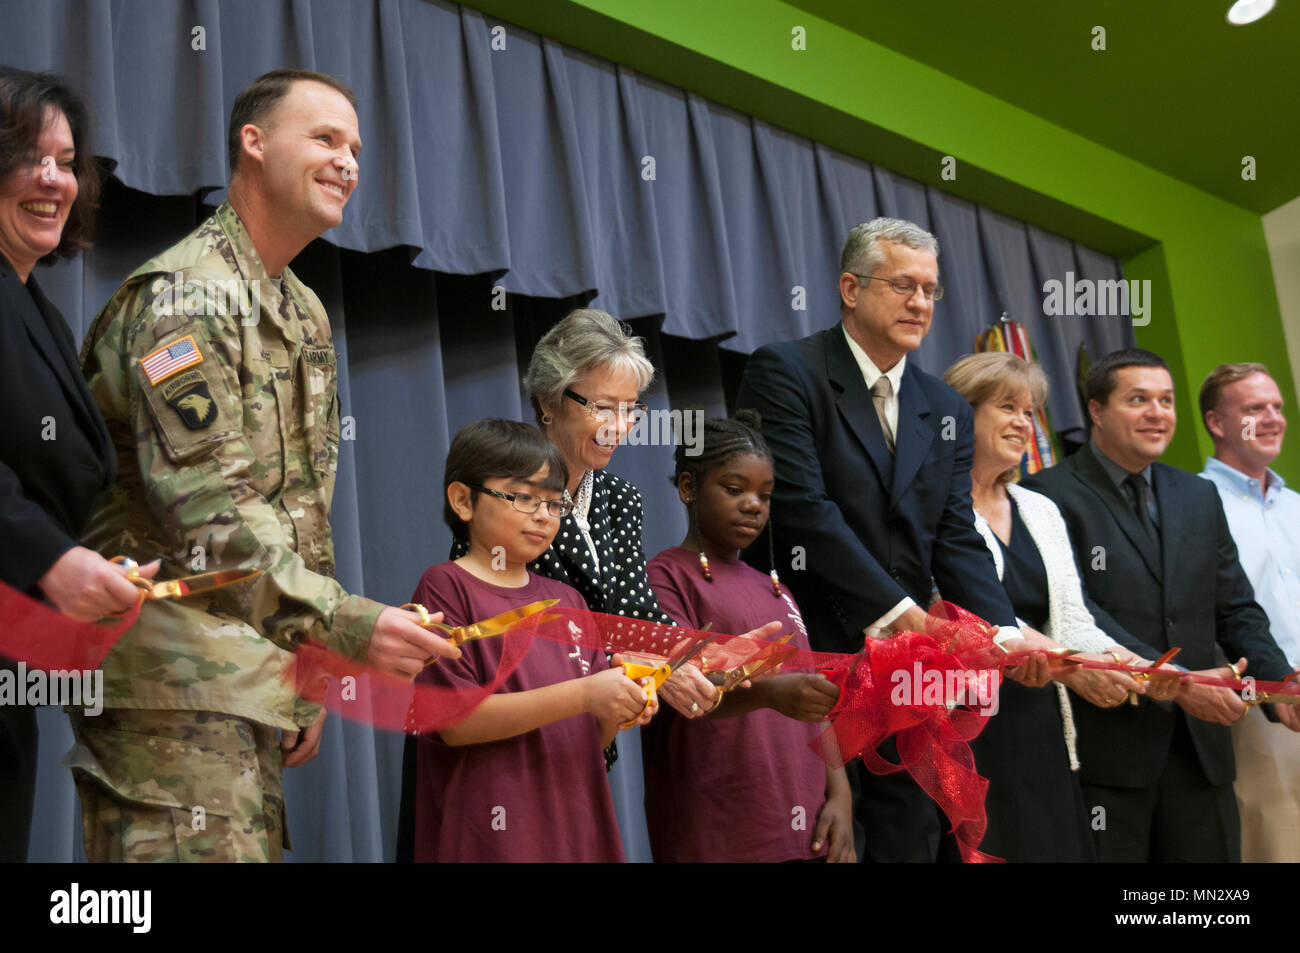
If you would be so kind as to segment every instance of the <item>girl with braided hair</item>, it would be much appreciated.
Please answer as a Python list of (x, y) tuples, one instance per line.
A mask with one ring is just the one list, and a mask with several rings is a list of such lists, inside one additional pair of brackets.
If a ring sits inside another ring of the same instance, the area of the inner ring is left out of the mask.
[[(655, 862), (770, 862), (816, 860), (854, 862), (850, 790), (843, 768), (829, 770), (809, 746), (838, 697), (838, 689), (820, 674), (775, 674), (722, 695), (709, 716), (691, 722), (666, 709), (642, 731), (646, 818)], [(648, 563), (648, 577), (660, 607), (683, 626), (742, 634), (777, 618), (793, 633), (792, 646), (809, 648), (800, 611), (774, 570), (768, 577), (739, 560), (739, 552), (763, 535), (769, 517), (774, 476), (771, 454), (758, 429), (758, 414), (743, 410), (732, 419), (706, 419), (699, 455), (690, 457), (684, 445), (677, 448), (674, 482), (689, 514), (689, 527), (682, 545), (665, 550)]]

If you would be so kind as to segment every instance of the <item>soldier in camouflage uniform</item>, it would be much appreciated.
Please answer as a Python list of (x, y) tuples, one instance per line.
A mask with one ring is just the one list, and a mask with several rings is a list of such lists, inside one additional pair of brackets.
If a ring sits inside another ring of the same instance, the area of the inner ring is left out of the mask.
[(339, 430), (335, 356), (326, 312), (317, 298), (285, 266), (304, 245), (337, 222), (354, 186), (359, 143), (352, 93), (334, 79), (300, 71), (277, 71), (260, 79), (237, 98), (231, 123), (232, 180), (227, 201), (191, 235), (133, 273), (96, 318), (83, 346), (83, 368), (119, 453), (118, 481), (93, 518), (85, 542), (103, 553), (123, 553), (143, 562), (161, 553), (164, 577), (218, 569), (262, 568), (258, 579), (187, 599), (145, 602), (137, 623), (104, 661), (105, 713), (95, 718), (73, 714), (76, 744), (68, 757), (82, 802), (86, 851), (91, 860), (279, 860), (286, 845), (281, 767), (302, 763), (315, 754), (323, 711), (297, 697), (288, 669), (304, 637), (395, 674), (412, 677), (430, 656), (459, 654), (398, 610), (346, 592), (335, 580), (329, 513), (337, 466)]

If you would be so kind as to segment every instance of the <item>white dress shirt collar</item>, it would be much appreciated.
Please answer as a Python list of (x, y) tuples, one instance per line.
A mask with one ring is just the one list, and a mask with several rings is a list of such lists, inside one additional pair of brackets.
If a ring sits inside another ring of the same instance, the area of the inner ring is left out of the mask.
[(896, 400), (900, 387), (906, 361), (906, 354), (888, 372), (882, 372), (867, 354), (852, 337), (847, 328), (842, 322), (841, 326), (851, 352), (860, 368), (869, 392), (881, 375), (889, 378), (893, 389), (893, 393)]
[(899, 392), (906, 362), (906, 354), (888, 372), (882, 372), (867, 354), (850, 335), (847, 328), (842, 323), (842, 329), (851, 351), (860, 369), (869, 393), (881, 376), (886, 377), (892, 385), (892, 393), (885, 403), (884, 410), (891, 434), (897, 437), (899, 412)]

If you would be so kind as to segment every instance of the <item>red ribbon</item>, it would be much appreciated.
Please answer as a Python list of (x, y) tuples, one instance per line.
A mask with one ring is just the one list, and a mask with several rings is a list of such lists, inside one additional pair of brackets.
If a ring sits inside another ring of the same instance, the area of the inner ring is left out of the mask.
[[(348, 719), (363, 721), (383, 729), (418, 734), (435, 732), (464, 720), (481, 703), (500, 688), (521, 663), (535, 637), (626, 656), (628, 661), (648, 660), (658, 664), (697, 639), (712, 634), (669, 625), (563, 607), (552, 607), (513, 624), (503, 635), (490, 637), (483, 644), (493, 651), (500, 646), (500, 658), (491, 682), (470, 689), (441, 687), (384, 674), (311, 642), (299, 647), (292, 674), (298, 694)], [(772, 657), (788, 659), (803, 655), (801, 668), (816, 669), (817, 663), (834, 657), (813, 653), (800, 653), (792, 646), (720, 633), (694, 662), (709, 671), (727, 670)]]
[[(905, 769), (947, 815), (964, 862), (1001, 862), (977, 849), (988, 827), (985, 806), (988, 782), (977, 773), (969, 743), (985, 727), (987, 714), (965, 707), (950, 707), (949, 701), (972, 701), (997, 690), (1006, 656), (991, 640), (989, 626), (973, 614), (947, 604), (932, 610), (926, 633), (905, 632), (886, 639), (868, 639), (863, 651), (844, 666), (821, 670), (842, 692), (819, 741), (822, 755), (833, 766), (860, 756), (870, 771), (881, 776)], [(880, 755), (877, 748), (893, 734), (901, 762), (894, 764)], [(956, 686), (957, 699), (949, 692)]]
[[(774, 655), (782, 658), (781, 670), (820, 671), (842, 690), (816, 751), (833, 767), (860, 756), (875, 774), (907, 770), (949, 817), (964, 860), (977, 862), (997, 860), (976, 850), (987, 825), (984, 803), (988, 782), (977, 774), (969, 745), (988, 719), (977, 711), (951, 707), (915, 685), (905, 699), (898, 690), (895, 673), (921, 674), (921, 681), (960, 686), (969, 699), (982, 671), (985, 688), (994, 691), (1007, 655), (994, 645), (983, 620), (954, 606), (933, 609), (926, 634), (910, 632), (889, 639), (871, 640), (859, 656), (797, 650), (787, 645), (720, 633), (693, 663), (707, 670), (729, 669)], [(295, 675), (299, 693), (323, 703), (342, 716), (413, 733), (436, 731), (464, 719), (505, 681), (523, 659), (534, 637), (621, 654), (629, 658), (664, 660), (711, 633), (556, 606), (526, 618), (486, 644), (501, 644), (501, 660), (492, 682), (469, 691), (408, 682), (374, 672), (318, 646), (300, 648)], [(901, 764), (891, 764), (875, 751), (891, 735), (897, 735)], [(323, 691), (326, 676), (351, 679), (344, 690)]]
[[(972, 863), (998, 860), (977, 850), (987, 824), (984, 806), (988, 782), (977, 774), (969, 745), (988, 719), (968, 705), (976, 689), (986, 703), (1004, 669), (1022, 663), (1031, 653), (1004, 654), (990, 639), (991, 627), (977, 616), (945, 603), (931, 609), (926, 633), (906, 632), (887, 639), (870, 639), (858, 655), (811, 652), (740, 636), (720, 635), (694, 662), (709, 670), (731, 669), (770, 657), (780, 657), (783, 671), (820, 671), (842, 691), (816, 749), (834, 767), (860, 756), (877, 775), (906, 770), (949, 816), (963, 859)], [(310, 642), (299, 647), (291, 676), (303, 697), (323, 703), (336, 714), (387, 729), (419, 733), (436, 731), (461, 721), (502, 686), (522, 661), (535, 637), (647, 659), (665, 660), (707, 633), (558, 606), (519, 622), (490, 642), (501, 650), (493, 680), (472, 689), (443, 688), (388, 676)], [(0, 654), (45, 670), (94, 670), (140, 614), (139, 602), (119, 620), (94, 623), (76, 621), (0, 582)], [(1259, 694), (1300, 695), (1300, 683), (1234, 679), (1191, 672), (1183, 680)], [(890, 735), (896, 736), (900, 762), (894, 765), (876, 751)], [(1082, 667), (1133, 673), (1142, 669), (1110, 662), (1081, 660)], [(927, 694), (926, 685), (943, 685), (937, 698)]]
[(536, 634), (537, 617), (529, 617), (492, 641), (502, 650), (492, 681), (470, 689), (441, 687), (386, 674), (313, 643), (304, 643), (297, 651), (291, 672), (298, 694), (345, 718), (370, 724), (381, 729), (416, 734), (435, 732), (464, 720), (485, 700), (499, 689), (522, 662)]
[[(1218, 688), (1226, 688), (1248, 699), (1252, 696), (1282, 694), (1300, 698), (1300, 670), (1281, 681), (1256, 679), (1252, 676), (1232, 677), (1208, 674), (1203, 672), (1176, 672), (1177, 680)], [(1110, 661), (1080, 658), (1076, 657), (1066, 664), (1070, 667), (1120, 672), (1137, 676), (1159, 671), (1165, 674), (1161, 677), (1168, 678), (1174, 673), (1167, 669), (1153, 669), (1146, 665), (1135, 665)], [(1035, 655), (1044, 654), (1041, 649), (1008, 654), (1006, 664), (1007, 668), (1018, 665)]]
[(138, 617), (142, 600), (138, 601), (121, 619), (98, 622), (78, 621), (0, 581), (0, 654), (35, 669), (69, 671), (92, 670), (98, 668), (107, 654)]

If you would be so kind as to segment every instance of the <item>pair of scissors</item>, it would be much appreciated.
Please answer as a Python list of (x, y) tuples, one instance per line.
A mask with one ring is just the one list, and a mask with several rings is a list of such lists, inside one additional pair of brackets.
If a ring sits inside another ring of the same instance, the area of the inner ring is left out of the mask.
[[(781, 653), (771, 653), (764, 658), (752, 661), (734, 669), (708, 674), (721, 676), (722, 681), (713, 683), (718, 689), (718, 698), (714, 708), (721, 704), (722, 696), (728, 691), (747, 680), (756, 677), (772, 668), (779, 668), (782, 662), (776, 660), (784, 658)], [(795, 633), (791, 632), (778, 639), (769, 641), (774, 645), (786, 645)]]
[[(642, 713), (655, 698), (657, 691), (671, 675), (700, 653), (718, 637), (718, 633), (712, 633), (698, 640), (682, 653), (658, 666), (653, 666), (627, 662), (623, 662), (624, 674), (631, 680), (638, 683), (643, 679), (650, 679), (649, 683), (643, 686), (648, 694)], [(636, 724), (636, 718), (623, 724), (622, 727), (629, 728)]]
[[(1140, 682), (1145, 682), (1153, 678), (1166, 680), (1181, 678), (1184, 673), (1177, 671), (1156, 671), (1171, 660), (1181, 652), (1181, 647), (1176, 647), (1169, 650), (1161, 656), (1146, 669), (1130, 673), (1134, 679)], [(1129, 703), (1135, 706), (1139, 704), (1137, 693), (1129, 692), (1128, 697)]]
[[(501, 635), (516, 623), (556, 605), (560, 599), (550, 599), (537, 601), (499, 614), (488, 619), (461, 626), (452, 626), (439, 622), (432, 621), (426, 607), (417, 603), (405, 604), (399, 608), (415, 611), (420, 617), (419, 625), (427, 629), (440, 631), (448, 642), (457, 646), (470, 641)], [(557, 613), (537, 619), (538, 624), (562, 618)], [(425, 662), (425, 668), (437, 660), (431, 659)]]
[[(1276, 692), (1274, 693), (1257, 693), (1252, 699), (1245, 701), (1246, 705), (1252, 707), (1268, 703), (1300, 704), (1300, 694), (1294, 694), (1287, 692)], [(1282, 680), (1283, 685), (1295, 681), (1300, 681), (1300, 670), (1296, 670)]]
[(1026, 658), (1040, 652), (1044, 652), (1050, 668), (1055, 669), (1064, 668), (1071, 664), (1078, 664), (1079, 660), (1073, 657), (1080, 654), (1080, 650), (1063, 647), (1058, 648), (1042, 650), (1035, 649), (1022, 653), (1010, 653), (1014, 655), (1023, 654)]
[(262, 573), (261, 569), (226, 570), (204, 573), (156, 582), (143, 578), (139, 573), (138, 563), (129, 557), (118, 556), (110, 560), (126, 568), (126, 579), (142, 591), (142, 599), (153, 600), (184, 597), (199, 594), (257, 577)]

